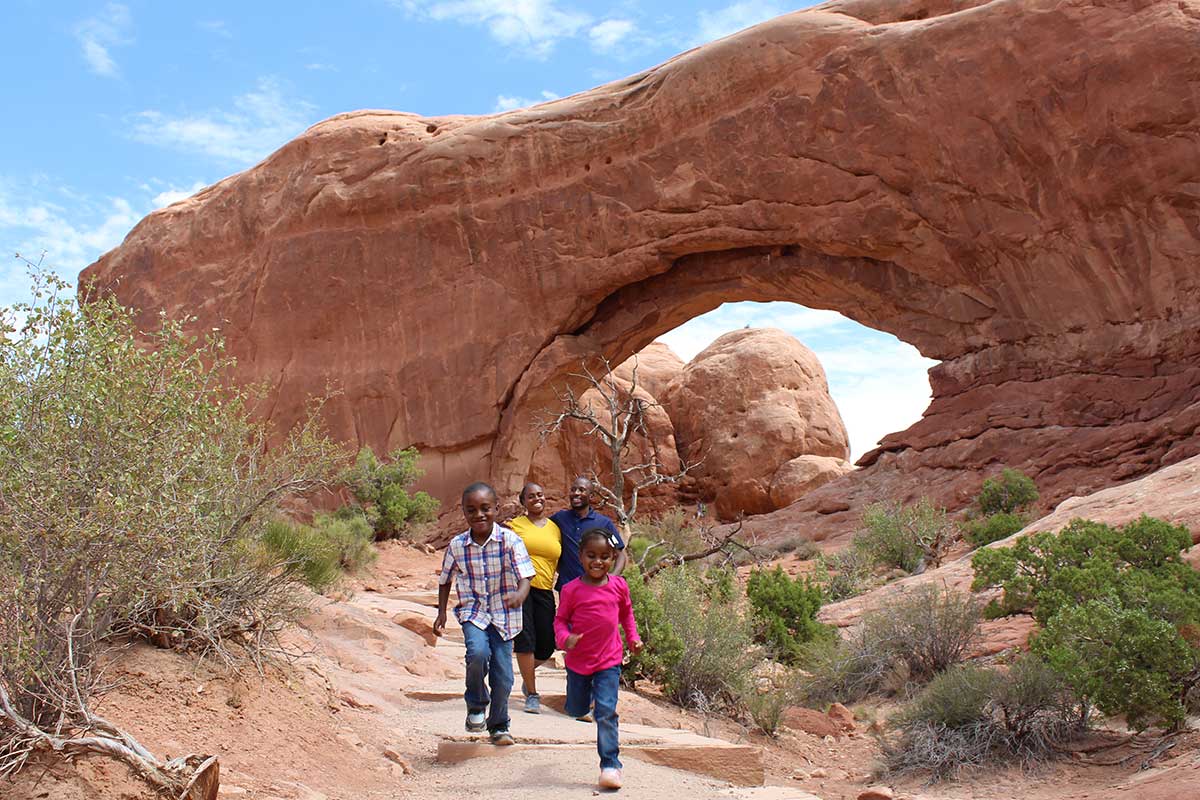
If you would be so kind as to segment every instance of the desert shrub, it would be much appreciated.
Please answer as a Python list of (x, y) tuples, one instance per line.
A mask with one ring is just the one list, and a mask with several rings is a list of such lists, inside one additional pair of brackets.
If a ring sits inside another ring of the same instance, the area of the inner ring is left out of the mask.
[[(36, 274), (33, 303), (4, 310), (0, 342), (0, 546), (0, 722), (0, 769), (18, 767), (34, 741), (14, 732), (25, 725), (44, 726), (39, 748), (62, 736), (60, 752), (78, 755), (102, 739), (109, 755), (129, 753), (129, 742), (91, 712), (91, 702), (107, 685), (96, 665), (116, 633), (145, 637), (160, 644), (215, 654), (227, 659), (262, 658), (276, 643), (274, 636), (303, 606), (298, 569), (284, 560), (268, 557), (260, 543), (263, 528), (286, 496), (325, 484), (342, 452), (322, 435), (314, 414), (283, 439), (253, 420), (247, 394), (220, 387), (230, 365), (217, 338), (198, 341), (185, 333), (183, 324), (161, 318), (158, 328), (140, 336), (131, 313), (109, 298), (98, 298), (81, 308), (70, 298), (68, 286), (49, 275)], [(166, 771), (151, 770), (161, 788), (174, 786)]]
[(857, 596), (867, 590), (872, 582), (873, 561), (871, 555), (861, 548), (852, 544), (831, 556), (818, 555), (814, 579), (821, 584), (827, 601), (834, 602)]
[(752, 628), (737, 602), (715, 597), (697, 571), (683, 567), (662, 569), (650, 584), (643, 584), (635, 567), (628, 574), (635, 614), (646, 645), (643, 652), (630, 658), (630, 678), (643, 677), (657, 681), (674, 701), (686, 707), (736, 709), (750, 683), (752, 670), (759, 657), (754, 654)]
[(628, 557), (644, 568), (648, 568), (662, 558), (671, 554), (683, 554), (696, 552), (702, 549), (702, 542), (699, 530), (682, 508), (672, 508), (656, 518), (637, 518), (630, 523), (631, 533)]
[(1145, 516), (1118, 528), (1086, 520), (1073, 520), (1060, 533), (1040, 532), (1021, 537), (1012, 547), (980, 550), (973, 559), (976, 589), (999, 587), (1003, 596), (988, 607), (992, 615), (1028, 611), (1044, 627), (1033, 639), (1032, 648), (1067, 681), (1082, 700), (1109, 714), (1124, 714), (1135, 729), (1151, 724), (1175, 725), (1185, 717), (1187, 697), (1200, 678), (1200, 650), (1183, 635), (1200, 621), (1200, 575), (1181, 558), (1181, 551), (1192, 544), (1187, 529)]
[(318, 514), (310, 526), (277, 518), (266, 525), (262, 538), (264, 547), (281, 560), (296, 565), (306, 584), (315, 591), (322, 592), (336, 585), (345, 573), (357, 571), (373, 561), (377, 554), (373, 546), (374, 532), (368, 521), (361, 515), (342, 517)]
[(622, 671), (622, 679), (631, 684), (642, 678), (663, 684), (682, 656), (683, 644), (668, 620), (666, 612), (655, 591), (643, 581), (638, 565), (631, 561), (623, 573), (629, 586), (634, 615), (644, 647), (638, 654), (630, 654), (627, 664)]
[(830, 629), (815, 620), (822, 603), (822, 590), (820, 585), (801, 577), (791, 578), (777, 565), (773, 570), (756, 570), (749, 576), (746, 591), (752, 610), (758, 640), (766, 645), (776, 659), (787, 664), (796, 664), (802, 658), (803, 644), (817, 637), (830, 635)]
[(982, 547), (1011, 535), (1021, 530), (1027, 523), (1025, 516), (1017, 513), (999, 512), (988, 516), (968, 520), (964, 525), (964, 535), (975, 547)]
[(1035, 483), (1027, 476), (1016, 470), (1004, 468), (999, 476), (984, 480), (977, 502), (981, 515), (1007, 514), (1011, 515), (1035, 502), (1039, 496)]
[(856, 702), (872, 694), (904, 692), (910, 685), (923, 683), (961, 660), (978, 633), (979, 613), (977, 605), (969, 595), (927, 585), (901, 596), (867, 613), (860, 624), (846, 639), (815, 643), (802, 649), (800, 660), (807, 674), (800, 682), (800, 692), (807, 703)]
[(906, 506), (894, 503), (880, 503), (869, 506), (863, 514), (863, 529), (854, 539), (853, 546), (865, 553), (878, 565), (897, 567), (912, 574), (929, 566), (937, 566), (945, 549), (950, 543), (955, 528), (944, 510), (933, 505), (928, 499), (923, 498), (914, 504)]
[(380, 461), (370, 448), (364, 447), (358, 452), (354, 465), (343, 474), (342, 480), (349, 488), (360, 506), (351, 509), (362, 514), (372, 526), (378, 539), (410, 536), (413, 526), (435, 519), (439, 502), (422, 490), (410, 494), (412, 484), (424, 473), (418, 466), (420, 455), (415, 446), (391, 452), (388, 463)]
[(764, 734), (775, 736), (778, 731), (784, 711), (795, 701), (795, 677), (790, 671), (785, 673), (761, 680), (744, 691), (741, 704), (753, 725)]
[(890, 724), (891, 730), (882, 743), (887, 770), (892, 774), (929, 773), (934, 780), (953, 777), (965, 769), (1011, 762), (1029, 766), (1052, 756), (1055, 747), (1075, 736), (1082, 728), (1078, 703), (1055, 672), (1034, 657), (1021, 657), (1007, 673), (972, 665), (958, 665), (936, 676)]

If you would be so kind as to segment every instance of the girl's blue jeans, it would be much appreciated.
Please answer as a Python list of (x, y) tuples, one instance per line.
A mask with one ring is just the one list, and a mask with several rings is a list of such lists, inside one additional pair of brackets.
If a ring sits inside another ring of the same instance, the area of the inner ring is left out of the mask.
[[(512, 660), (512, 642), (504, 639), (494, 625), (489, 625), (485, 631), (470, 623), (462, 625), (466, 650), (466, 686), (464, 697), (469, 712), (476, 713), (488, 710), (487, 727), (489, 732), (509, 729), (508, 701), (514, 680)], [(490, 694), (485, 679), (490, 686)]]
[(619, 741), (617, 705), (621, 669), (618, 665), (586, 676), (567, 668), (567, 693), (565, 709), (569, 716), (579, 717), (587, 713), (590, 707), (594, 706), (593, 714), (597, 730), (597, 744), (601, 769), (614, 768), (620, 769), (622, 765), (619, 759)]

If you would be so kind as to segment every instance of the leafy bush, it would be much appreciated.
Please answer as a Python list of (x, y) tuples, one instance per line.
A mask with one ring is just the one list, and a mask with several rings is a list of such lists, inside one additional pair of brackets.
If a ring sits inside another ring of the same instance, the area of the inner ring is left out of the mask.
[(631, 534), (628, 554), (630, 559), (647, 568), (666, 555), (692, 553), (701, 550), (703, 543), (698, 529), (684, 510), (680, 508), (672, 508), (657, 518), (647, 519), (638, 518), (631, 522)]
[(373, 561), (377, 554), (373, 546), (374, 532), (367, 520), (360, 514), (348, 518), (318, 514), (310, 526), (279, 519), (268, 523), (262, 537), (263, 546), (282, 561), (296, 565), (308, 586), (319, 593), (335, 586), (345, 572), (355, 572)]
[(749, 685), (751, 671), (757, 659), (753, 651), (752, 627), (735, 601), (724, 599), (719, 592), (713, 592), (701, 575), (685, 567), (673, 567), (662, 570), (648, 586), (642, 581), (635, 565), (626, 571), (639, 630), (645, 643), (642, 653), (632, 656), (626, 674), (630, 679), (645, 678), (656, 681), (673, 700), (686, 707), (736, 709)]
[(764, 680), (758, 685), (748, 689), (744, 692), (741, 703), (754, 726), (768, 736), (775, 736), (778, 731), (784, 711), (793, 704), (795, 692), (795, 676), (790, 673)]
[(390, 463), (381, 462), (368, 447), (364, 447), (359, 451), (354, 465), (344, 473), (343, 479), (362, 508), (351, 510), (361, 513), (373, 527), (377, 538), (383, 539), (407, 536), (415, 524), (433, 521), (440, 503), (422, 490), (409, 495), (410, 486), (424, 473), (417, 465), (420, 457), (419, 451), (414, 447), (397, 450), (389, 455)]
[(814, 577), (823, 587), (826, 601), (834, 602), (856, 596), (866, 591), (872, 582), (873, 559), (864, 549), (852, 544), (830, 557), (822, 555), (817, 557), (817, 568), (814, 572)]
[(855, 537), (853, 545), (869, 556), (874, 563), (899, 568), (911, 573), (921, 571), (927, 566), (937, 566), (945, 549), (950, 543), (954, 528), (945, 511), (933, 505), (928, 499), (923, 498), (916, 503), (908, 506), (892, 503), (873, 504), (866, 509), (863, 516), (864, 530)]
[(797, 664), (803, 653), (802, 644), (820, 636), (829, 636), (830, 629), (816, 621), (815, 617), (821, 606), (822, 598), (821, 586), (805, 578), (791, 578), (777, 565), (773, 570), (756, 570), (750, 574), (746, 590), (751, 607), (759, 641), (765, 643), (776, 659), (787, 664)]
[(1021, 537), (1011, 548), (980, 550), (973, 559), (976, 589), (999, 587), (1003, 596), (988, 607), (993, 616), (1029, 610), (1044, 629), (1033, 638), (1032, 648), (1063, 676), (1084, 701), (1109, 714), (1124, 714), (1135, 729), (1151, 724), (1175, 725), (1185, 717), (1188, 694), (1200, 680), (1200, 651), (1183, 633), (1200, 622), (1200, 575), (1181, 558), (1180, 552), (1191, 545), (1190, 534), (1184, 528), (1145, 516), (1119, 528), (1085, 520), (1073, 520), (1059, 534), (1040, 532)]
[(999, 512), (988, 516), (967, 521), (964, 526), (964, 532), (967, 539), (976, 547), (983, 547), (991, 543), (1008, 537), (1024, 528), (1027, 523), (1025, 516), (1015, 513)]
[(834, 702), (853, 703), (875, 693), (894, 693), (904, 690), (910, 683), (923, 683), (961, 660), (978, 633), (979, 613), (977, 605), (969, 595), (926, 585), (869, 612), (847, 639), (828, 642), (818, 642), (804, 649), (800, 657), (808, 674), (801, 682), (801, 693), (807, 704), (821, 704)]
[(1039, 496), (1035, 483), (1027, 476), (1016, 470), (1005, 468), (998, 477), (985, 479), (977, 502), (982, 515), (1006, 514), (1011, 515), (1035, 502)]
[[(34, 274), (34, 303), (5, 310), (0, 328), (0, 543), (0, 696), (0, 755), (7, 770), (19, 766), (32, 740), (16, 732), (26, 724), (42, 727), (60, 752), (76, 756), (95, 746), (109, 755), (130, 753), (128, 740), (91, 713), (91, 701), (108, 686), (97, 666), (114, 633), (145, 637), (157, 643), (217, 655), (231, 662), (243, 657), (262, 659), (275, 643), (274, 635), (303, 607), (295, 566), (262, 552), (262, 528), (285, 497), (324, 485), (343, 453), (322, 435), (314, 413), (280, 444), (266, 427), (252, 421), (247, 395), (221, 386), (231, 364), (215, 337), (199, 342), (186, 334), (182, 323), (161, 319), (157, 329), (140, 336), (132, 314), (110, 298), (97, 298), (81, 309), (69, 296), (69, 287), (49, 275)], [(140, 770), (162, 788), (174, 788), (175, 777), (165, 768)]]
[(955, 776), (963, 770), (992, 763), (1016, 762), (1026, 766), (1051, 757), (1055, 747), (1070, 739), (1083, 729), (1078, 703), (1057, 674), (1036, 658), (1026, 656), (1018, 660), (1007, 673), (977, 666), (958, 665), (938, 675), (902, 712), (891, 720), (891, 733), (884, 739), (883, 750), (888, 772), (898, 775), (927, 771), (935, 780)]

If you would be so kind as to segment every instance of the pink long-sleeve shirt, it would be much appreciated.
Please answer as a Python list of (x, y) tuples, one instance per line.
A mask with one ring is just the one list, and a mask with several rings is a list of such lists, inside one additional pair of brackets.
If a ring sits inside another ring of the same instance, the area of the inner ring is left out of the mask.
[(562, 650), (569, 635), (577, 633), (582, 635), (575, 647), (564, 652), (564, 664), (574, 672), (587, 675), (621, 664), (623, 657), (623, 646), (618, 630), (618, 623), (630, 642), (640, 642), (632, 607), (628, 585), (622, 577), (610, 575), (603, 586), (593, 586), (576, 579), (569, 582), (562, 589), (554, 625), (557, 646)]

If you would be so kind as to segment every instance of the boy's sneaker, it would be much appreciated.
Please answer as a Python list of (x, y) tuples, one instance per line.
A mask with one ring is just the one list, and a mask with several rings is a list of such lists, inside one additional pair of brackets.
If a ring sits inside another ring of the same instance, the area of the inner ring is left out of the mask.
[(605, 768), (601, 770), (598, 782), (599, 788), (612, 789), (620, 789), (622, 785), (622, 774), (620, 769), (614, 768)]
[(540, 714), (542, 710), (540, 700), (540, 696), (537, 694), (531, 694), (526, 696), (524, 704), (524, 711), (527, 713), (536, 714)]
[(491, 743), (498, 746), (505, 746), (512, 745), (516, 742), (507, 728), (494, 730), (490, 735)]
[(484, 712), (469, 712), (466, 717), (465, 728), (468, 733), (477, 733), (486, 730), (486, 721)]

